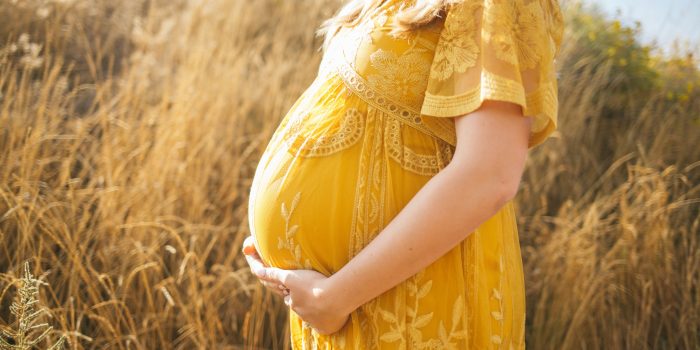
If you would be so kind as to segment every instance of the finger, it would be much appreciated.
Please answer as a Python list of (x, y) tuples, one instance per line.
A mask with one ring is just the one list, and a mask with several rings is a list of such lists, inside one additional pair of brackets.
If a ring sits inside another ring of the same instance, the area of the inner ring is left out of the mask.
[(276, 285), (286, 285), (283, 281), (288, 271), (282, 269), (269, 267), (262, 262), (262, 260), (254, 256), (246, 255), (245, 257), (249, 265), (251, 270), (255, 276), (262, 281), (266, 281), (274, 283)]
[(260, 282), (265, 286), (269, 288), (274, 289), (281, 292), (286, 291), (288, 292), (290, 290), (283, 285), (261, 279)]
[(257, 252), (250, 254), (244, 256), (249, 257), (260, 262), (263, 266), (267, 266), (260, 256)]
[(266, 267), (261, 260), (249, 255), (245, 255), (245, 258), (252, 272), (256, 275), (258, 275)]
[(263, 284), (263, 285), (276, 291), (282, 292), (289, 293), (289, 289), (285, 286), (284, 285), (269, 281), (261, 279), (258, 280)]
[(265, 267), (266, 266), (260, 257), (256, 254), (248, 254), (243, 256), (248, 260)]
[(262, 279), (284, 285), (290, 287), (289, 283), (293, 273), (291, 270), (287, 270), (274, 267), (267, 267), (258, 271), (258, 277)]
[(290, 295), (286, 295), (285, 297), (284, 295), (284, 304), (290, 307), (291, 307), (291, 297)]
[(270, 291), (278, 295), (283, 297), (287, 295), (283, 286), (281, 289), (279, 285), (275, 285), (270, 282), (265, 281), (261, 280), (262, 284)]
[(243, 242), (242, 247), (242, 252), (247, 255), (252, 254), (257, 254), (257, 251), (255, 245), (255, 240), (253, 236), (252, 235), (247, 237), (246, 238)]

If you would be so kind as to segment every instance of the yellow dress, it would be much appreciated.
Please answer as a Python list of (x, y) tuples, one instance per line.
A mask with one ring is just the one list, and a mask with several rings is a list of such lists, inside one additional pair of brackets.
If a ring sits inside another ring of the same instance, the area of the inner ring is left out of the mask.
[[(402, 0), (388, 0), (356, 25), (339, 30), (324, 53), (316, 78), (285, 115), (272, 137), (258, 165), (251, 188), (249, 206), (250, 231), (256, 237), (258, 251), (266, 264), (286, 269), (313, 269), (329, 276), (343, 266), (378, 234), (430, 178), (451, 162), (456, 140), (453, 117), (472, 112), (487, 98), (521, 104), (525, 115), (534, 116), (529, 143), (530, 148), (542, 143), (557, 127), (557, 90), (554, 60), (561, 38), (562, 22), (557, 0), (467, 0), (450, 8), (446, 15), (406, 37), (389, 36), (390, 26)], [(325, 336), (304, 325), (290, 308), (289, 319), (293, 349), (524, 349), (525, 295), (522, 263), (513, 205), (510, 201), (456, 247), (417, 274), (355, 310), (342, 330)]]

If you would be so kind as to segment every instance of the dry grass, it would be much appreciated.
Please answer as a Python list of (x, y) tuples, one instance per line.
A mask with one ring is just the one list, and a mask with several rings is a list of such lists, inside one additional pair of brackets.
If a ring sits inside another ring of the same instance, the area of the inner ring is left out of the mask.
[[(253, 279), (239, 252), (242, 239), (248, 234), (247, 195), (254, 167), (278, 121), (313, 78), (320, 59), (312, 30), (338, 6), (332, 0), (304, 1), (98, 1), (0, 0), (0, 272), (0, 323), (10, 324), (11, 285), (21, 274), (22, 263), (27, 259), (49, 285), (42, 288), (41, 303), (48, 307), (54, 329), (46, 344), (65, 334), (68, 348), (150, 349), (165, 348), (190, 349), (287, 348), (285, 305)], [(700, 114), (698, 104), (670, 104), (661, 97), (648, 99), (612, 120), (601, 117), (605, 104), (597, 94), (608, 72), (586, 66), (584, 57), (580, 73), (562, 75), (560, 134), (532, 153), (518, 202), (528, 293), (528, 347), (534, 349), (685, 349), (700, 348), (700, 250), (699, 239), (700, 129), (691, 119)], [(574, 55), (574, 48), (565, 48), (563, 55)]]
[[(37, 324), (45, 309), (39, 305), (39, 286), (43, 283), (40, 279), (35, 279), (31, 273), (29, 263), (25, 261), (23, 277), (17, 280), (20, 284), (13, 302), (10, 308), (11, 313), (16, 319), (16, 324), (14, 329), (0, 329), (0, 349), (5, 350), (28, 350), (33, 349), (40, 344), (43, 339), (46, 338), (53, 328), (45, 323)], [(47, 350), (59, 350), (63, 349), (63, 344), (65, 340), (65, 336), (61, 336), (58, 341), (50, 346)], [(39, 333), (35, 338), (34, 333)]]

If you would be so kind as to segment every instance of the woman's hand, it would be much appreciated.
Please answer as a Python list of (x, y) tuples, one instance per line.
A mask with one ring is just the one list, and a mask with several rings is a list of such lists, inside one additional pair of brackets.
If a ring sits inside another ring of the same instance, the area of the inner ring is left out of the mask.
[[(260, 271), (267, 267), (263, 262), (258, 253), (255, 246), (253, 236), (248, 236), (244, 241), (242, 247), (242, 251), (245, 256), (247, 262), (252, 272), (257, 276), (258, 273), (255, 271)], [(267, 288), (274, 293), (281, 296), (286, 296), (285, 292), (286, 288), (282, 285), (278, 283), (274, 283), (264, 280), (260, 279), (260, 282)]]
[(285, 297), (285, 302), (301, 319), (318, 332), (325, 335), (334, 333), (341, 329), (347, 321), (351, 312), (342, 300), (337, 299), (338, 293), (333, 292), (328, 277), (314, 270), (287, 270), (271, 267), (266, 267), (259, 273), (258, 277), (271, 283), (284, 285), (289, 290), (289, 294)]
[(333, 293), (329, 287), (327, 276), (313, 270), (287, 270), (266, 266), (260, 257), (255, 247), (253, 235), (244, 240), (242, 250), (252, 272), (260, 279), (261, 283), (276, 294), (285, 297), (285, 304), (295, 311), (304, 322), (321, 334), (333, 334), (344, 326), (352, 310), (347, 310), (343, 303), (333, 297), (338, 293)]

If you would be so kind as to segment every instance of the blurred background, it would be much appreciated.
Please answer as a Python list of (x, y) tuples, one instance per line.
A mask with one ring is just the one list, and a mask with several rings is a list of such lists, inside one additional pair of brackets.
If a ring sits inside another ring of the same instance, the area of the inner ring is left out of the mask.
[[(241, 242), (248, 234), (247, 195), (255, 166), (277, 124), (314, 77), (321, 57), (314, 29), (342, 5), (339, 0), (88, 0), (0, 0), (0, 331), (0, 337), (11, 344), (19, 333), (32, 340), (46, 331), (36, 348), (47, 348), (63, 336), (69, 349), (288, 349), (287, 316), (283, 302), (254, 279), (240, 253)], [(567, 28), (558, 66), (559, 76), (559, 128), (553, 137), (530, 153), (527, 169), (516, 201), (527, 288), (527, 343), (529, 349), (700, 349), (700, 26), (700, 4), (697, 0), (576, 2), (562, 0)], [(47, 325), (25, 330), (17, 306), (33, 299), (45, 310), (36, 320)], [(25, 261), (39, 284), (36, 292), (20, 294)]]

